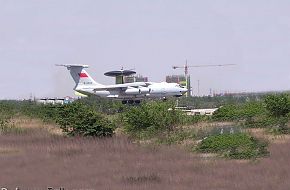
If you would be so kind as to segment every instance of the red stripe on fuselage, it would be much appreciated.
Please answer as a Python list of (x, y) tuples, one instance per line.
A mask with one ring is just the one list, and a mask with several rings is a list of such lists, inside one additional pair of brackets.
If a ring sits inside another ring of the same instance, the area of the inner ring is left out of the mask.
[(89, 76), (85, 73), (79, 73), (80, 78), (87, 78)]

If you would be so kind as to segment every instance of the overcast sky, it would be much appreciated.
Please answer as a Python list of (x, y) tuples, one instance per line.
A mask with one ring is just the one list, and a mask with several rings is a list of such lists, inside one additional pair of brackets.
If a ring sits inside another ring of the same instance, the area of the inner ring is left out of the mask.
[(0, 99), (27, 98), (32, 94), (38, 97), (50, 97), (72, 95), (73, 81), (65, 68), (55, 67), (54, 64), (90, 64), (88, 71), (96, 81), (106, 84), (113, 84), (113, 79), (106, 77), (102, 73), (123, 67), (128, 69), (135, 68), (138, 73), (149, 77), (150, 81), (159, 82), (164, 81), (167, 74), (183, 74), (183, 70), (172, 70), (173, 65), (184, 65), (187, 58), (189, 65), (216, 64), (238, 64), (231, 67), (190, 68), (193, 91), (197, 93), (197, 81), (200, 80), (200, 94), (209, 94), (210, 87), (217, 92), (224, 91), (251, 91), (290, 90), (290, 0), (136, 0), (0, 0), (0, 63), (1, 67), (0, 84)]

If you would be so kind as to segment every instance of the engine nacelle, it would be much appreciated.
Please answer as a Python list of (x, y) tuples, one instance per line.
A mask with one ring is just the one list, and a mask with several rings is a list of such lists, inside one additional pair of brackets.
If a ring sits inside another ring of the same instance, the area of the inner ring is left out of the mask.
[(142, 94), (146, 94), (150, 93), (150, 89), (146, 87), (141, 87), (139, 88), (140, 90), (141, 95)]
[(141, 94), (141, 90), (138, 88), (130, 88), (126, 90), (125, 93), (125, 94), (132, 95), (136, 95)]

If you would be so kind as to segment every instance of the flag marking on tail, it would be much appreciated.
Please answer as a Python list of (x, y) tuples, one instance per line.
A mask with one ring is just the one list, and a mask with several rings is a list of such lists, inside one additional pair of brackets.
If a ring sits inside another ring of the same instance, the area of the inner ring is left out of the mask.
[(79, 73), (80, 78), (88, 78), (88, 75), (85, 73)]

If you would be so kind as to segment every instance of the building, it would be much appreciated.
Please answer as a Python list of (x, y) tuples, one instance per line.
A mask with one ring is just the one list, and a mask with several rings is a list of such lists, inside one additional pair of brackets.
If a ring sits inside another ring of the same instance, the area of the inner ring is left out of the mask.
[(188, 78), (186, 79), (185, 75), (173, 75), (169, 76), (166, 76), (166, 82), (171, 83), (177, 83), (187, 88), (188, 90), (188, 92), (186, 94), (187, 98), (189, 96), (191, 96), (191, 89), (190, 76), (186, 77)]
[(74, 100), (73, 98), (66, 96), (68, 97), (62, 98), (47, 98), (37, 99), (36, 102), (40, 104), (52, 104), (50, 105), (60, 104), (60, 105), (72, 103)]

